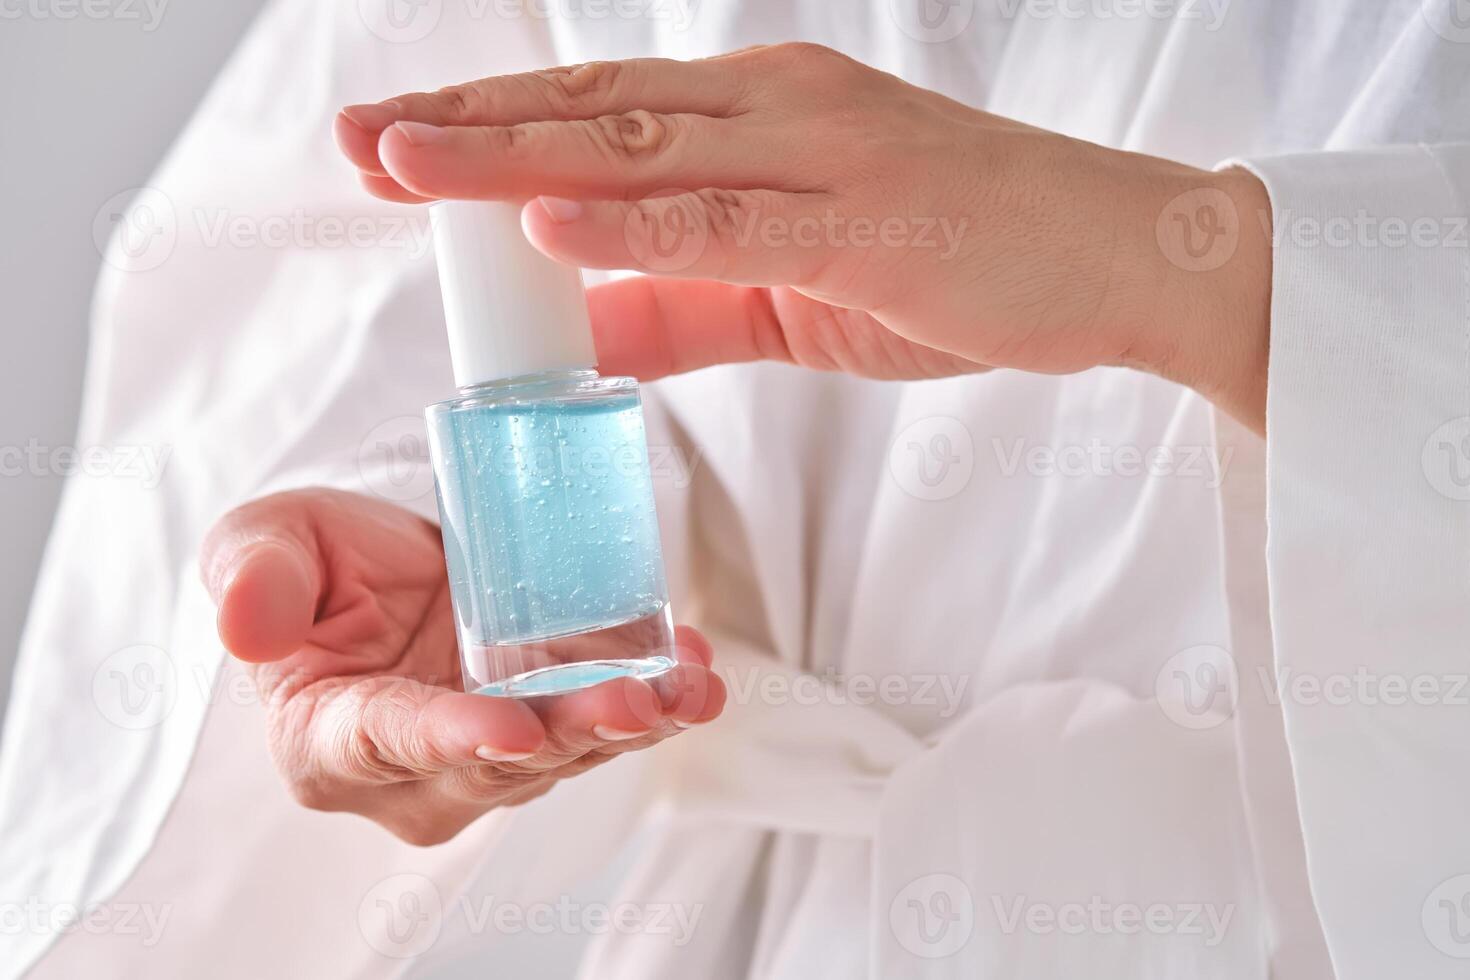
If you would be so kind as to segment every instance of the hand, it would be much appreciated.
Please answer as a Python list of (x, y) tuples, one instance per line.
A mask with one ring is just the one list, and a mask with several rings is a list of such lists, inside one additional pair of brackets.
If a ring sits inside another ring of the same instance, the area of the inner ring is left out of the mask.
[[(1193, 386), (1250, 425), (1263, 426), (1269, 311), (1270, 248), (1264, 187), (1244, 170), (1213, 172), (1093, 145), (980, 112), (817, 46), (794, 43), (690, 62), (638, 59), (503, 76), (344, 110), (335, 123), (338, 142), (372, 193), (401, 203), (446, 198), (525, 200), (523, 227), (535, 246), (556, 259), (588, 268), (632, 268), (665, 277), (614, 283), (595, 291), (592, 306), (603, 370), (649, 378), (719, 362), (767, 358), (881, 378), (924, 378), (1002, 367), (1061, 374), (1101, 365), (1132, 365)], [(1218, 203), (1240, 240), (1228, 262), (1203, 272), (1171, 259), (1168, 212), (1182, 195), (1188, 215)]]
[(218, 606), (218, 629), (225, 647), (251, 666), (267, 715), (271, 754), (298, 801), (313, 809), (354, 812), (369, 817), (408, 842), (425, 845), (446, 841), (488, 809), (525, 802), (546, 792), (557, 780), (580, 773), (627, 751), (644, 748), (721, 713), (726, 692), (710, 669), (711, 647), (695, 630), (681, 626), (676, 633), (678, 667), (650, 682), (626, 678), (553, 699), (513, 700), (463, 693), (440, 531), (407, 511), (371, 498), (329, 490), (302, 490), (261, 498), (226, 515), (209, 533), (203, 549), (203, 576)]

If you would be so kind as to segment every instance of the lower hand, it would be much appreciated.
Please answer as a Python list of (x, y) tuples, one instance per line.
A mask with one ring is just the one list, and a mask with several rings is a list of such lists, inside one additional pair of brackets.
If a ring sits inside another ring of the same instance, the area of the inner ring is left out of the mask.
[(683, 626), (676, 633), (678, 666), (650, 682), (626, 678), (551, 699), (515, 700), (464, 693), (461, 685), (455, 633), (439, 529), (409, 512), (372, 498), (330, 490), (303, 490), (272, 495), (227, 514), (209, 533), (203, 549), (203, 576), (218, 606), (218, 631), (228, 651), (249, 664), (266, 710), (272, 757), (298, 801), (314, 809), (359, 813), (414, 844), (442, 843), (489, 809), (521, 803), (543, 794), (557, 781), (716, 717), (724, 707), (724, 685), (710, 670), (711, 648), (699, 633)]

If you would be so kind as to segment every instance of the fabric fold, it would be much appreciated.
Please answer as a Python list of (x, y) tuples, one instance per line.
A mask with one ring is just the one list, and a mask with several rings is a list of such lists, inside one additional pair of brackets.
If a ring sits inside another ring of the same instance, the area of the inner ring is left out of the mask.
[(1247, 160), (1269, 189), (1275, 237), (1268, 409), (1268, 565), (1276, 665), (1313, 889), (1339, 979), (1461, 977), (1470, 948), (1464, 913), (1470, 894), (1470, 843), (1442, 822), (1470, 808), (1470, 783), (1463, 778), (1462, 748), (1470, 743), (1465, 646), (1470, 627), (1470, 252), (1466, 238), (1470, 145), (1396, 147)]

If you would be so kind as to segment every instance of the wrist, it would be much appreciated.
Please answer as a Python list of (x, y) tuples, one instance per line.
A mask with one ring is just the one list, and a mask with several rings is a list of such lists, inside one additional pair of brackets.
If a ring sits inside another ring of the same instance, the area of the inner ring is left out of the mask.
[(1156, 214), (1155, 238), (1160, 256), (1157, 296), (1150, 331), (1153, 340), (1143, 353), (1141, 367), (1196, 390), (1221, 409), (1257, 432), (1264, 432), (1269, 343), (1272, 258), (1270, 199), (1263, 183), (1246, 169), (1232, 168), (1217, 172), (1195, 171), (1184, 183), (1174, 183)]

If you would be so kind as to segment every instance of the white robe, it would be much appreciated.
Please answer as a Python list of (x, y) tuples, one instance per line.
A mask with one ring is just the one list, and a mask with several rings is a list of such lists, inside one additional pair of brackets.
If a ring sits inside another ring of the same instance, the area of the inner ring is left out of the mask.
[[(1462, 976), (1470, 953), (1470, 788), (1464, 654), (1470, 623), (1470, 280), (1470, 27), (1449, 0), (1303, 0), (1192, 2), (957, 0), (919, 21), (909, 1), (652, 3), (655, 16), (533, 16), (544, 5), (276, 1), (255, 25), (113, 241), (98, 290), (80, 443), (170, 450), (163, 479), (72, 477), (26, 629), (0, 760), (0, 975), (146, 977), (566, 975), (594, 977), (1419, 978)], [(340, 105), (543, 64), (650, 54), (690, 57), (795, 38), (822, 42), (963, 102), (1078, 137), (1207, 166), (1240, 159), (1265, 179), (1277, 219), (1267, 443), (1245, 433), (1188, 390), (1126, 370), (882, 384), (764, 364), (718, 368), (648, 386), (665, 541), (678, 616), (709, 631), (733, 696), (721, 721), (562, 785), (533, 804), (486, 818), (440, 849), (410, 849), (362, 819), (296, 808), (268, 766), (258, 705), (220, 649), (195, 564), (201, 533), (226, 508), (267, 491), (318, 482), (387, 496), (433, 514), (415, 416), (451, 386), (424, 214), (367, 198), (330, 141), (330, 120)], [(1392, 219), (1427, 230), (1398, 245)]]

